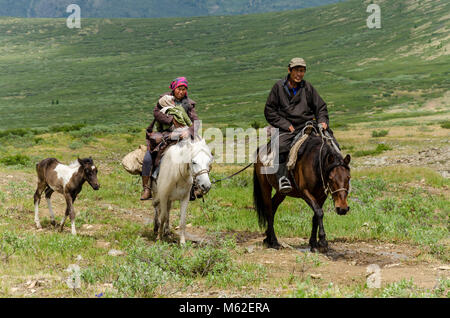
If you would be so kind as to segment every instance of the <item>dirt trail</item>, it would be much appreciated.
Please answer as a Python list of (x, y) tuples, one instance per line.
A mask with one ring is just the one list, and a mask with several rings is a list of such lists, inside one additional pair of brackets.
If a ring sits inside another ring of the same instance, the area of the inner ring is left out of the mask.
[[(269, 249), (263, 246), (263, 233), (235, 232), (222, 232), (223, 237), (234, 236), (238, 243), (238, 249), (244, 252), (238, 256), (238, 262), (245, 263), (260, 264), (267, 268), (268, 281), (273, 284), (264, 284), (257, 288), (247, 287), (238, 291), (214, 291), (179, 293), (176, 297), (214, 297), (218, 295), (222, 297), (262, 297), (267, 296), (286, 297), (295, 286), (294, 280), (289, 283), (289, 277), (312, 278), (325, 287), (331, 283), (342, 287), (356, 284), (364, 285), (367, 278), (367, 267), (372, 264), (378, 265), (381, 271), (381, 282), (382, 286), (405, 279), (412, 279), (415, 285), (422, 288), (433, 289), (436, 285), (439, 278), (450, 278), (450, 266), (437, 260), (424, 257), (424, 252), (415, 247), (404, 244), (393, 244), (374, 241), (344, 242), (340, 240), (329, 240), (329, 250), (326, 254), (310, 253), (307, 239), (299, 238), (280, 238), (283, 248), (279, 250)], [(205, 229), (197, 228), (187, 228), (187, 238), (197, 242), (206, 242), (212, 238), (207, 235)], [(277, 285), (283, 285), (287, 288), (273, 288), (274, 282), (278, 281)]]

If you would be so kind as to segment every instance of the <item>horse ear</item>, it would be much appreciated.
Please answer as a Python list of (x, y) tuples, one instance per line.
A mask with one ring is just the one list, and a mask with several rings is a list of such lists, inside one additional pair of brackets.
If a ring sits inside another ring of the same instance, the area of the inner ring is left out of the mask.
[(77, 159), (80, 165), (83, 165), (83, 161), (78, 157)]
[(349, 164), (351, 160), (351, 157), (348, 153), (344, 159), (344, 163), (347, 165), (349, 165)]

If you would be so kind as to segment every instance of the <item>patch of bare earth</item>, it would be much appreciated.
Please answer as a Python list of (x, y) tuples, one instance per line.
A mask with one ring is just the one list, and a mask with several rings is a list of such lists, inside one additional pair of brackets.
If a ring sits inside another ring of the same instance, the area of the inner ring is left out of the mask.
[[(416, 248), (405, 244), (395, 244), (375, 242), (353, 242), (329, 241), (329, 251), (325, 254), (314, 254), (319, 265), (315, 266), (310, 263), (301, 261), (305, 254), (309, 254), (308, 240), (300, 238), (281, 238), (280, 243), (285, 247), (277, 250), (264, 247), (262, 243), (263, 234), (240, 232), (240, 238), (247, 237), (248, 239), (239, 243), (237, 248), (244, 251), (235, 258), (238, 263), (245, 263), (260, 264), (266, 268), (267, 278), (259, 286), (242, 286), (238, 288), (220, 289), (189, 289), (183, 292), (174, 293), (174, 297), (287, 297), (296, 289), (298, 280), (310, 278), (325, 288), (331, 283), (340, 287), (363, 286), (367, 279), (367, 267), (372, 264), (378, 265), (381, 270), (381, 287), (405, 279), (412, 279), (415, 285), (422, 288), (432, 289), (436, 286), (438, 278), (450, 278), (449, 265), (435, 260), (419, 260), (423, 252)], [(237, 234), (235, 233), (224, 233), (224, 235)], [(196, 237), (200, 237), (197, 230)]]

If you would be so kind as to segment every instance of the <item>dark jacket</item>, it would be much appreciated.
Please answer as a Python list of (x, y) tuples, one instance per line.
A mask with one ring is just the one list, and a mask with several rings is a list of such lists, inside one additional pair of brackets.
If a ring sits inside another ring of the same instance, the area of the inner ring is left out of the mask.
[(288, 131), (291, 124), (297, 130), (302, 128), (309, 121), (315, 120), (319, 123), (324, 122), (329, 126), (329, 118), (326, 104), (311, 84), (304, 80), (300, 83), (300, 87), (295, 96), (292, 96), (292, 93), (289, 89), (288, 82), (288, 76), (275, 84), (272, 89), (268, 97), (264, 111), (265, 117), (269, 124), (280, 129), (280, 133)]
[[(173, 115), (167, 115), (161, 112), (162, 107), (158, 102), (153, 111), (154, 116), (154, 120), (147, 129), (147, 133), (148, 132), (152, 131), (155, 121), (159, 122), (166, 125), (171, 125), (173, 120)], [(195, 120), (199, 120), (198, 116), (195, 109), (196, 102), (186, 96), (182, 101), (182, 105), (193, 124)], [(194, 124), (190, 128), (191, 135), (194, 136)], [(160, 95), (160, 98), (166, 95), (173, 95), (172, 91), (164, 94)], [(148, 140), (148, 134), (147, 137)]]

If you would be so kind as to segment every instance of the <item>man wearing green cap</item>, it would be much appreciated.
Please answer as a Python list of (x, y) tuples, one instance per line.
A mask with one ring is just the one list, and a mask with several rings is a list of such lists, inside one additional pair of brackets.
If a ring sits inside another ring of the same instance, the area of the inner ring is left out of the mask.
[(286, 164), (291, 144), (296, 135), (303, 129), (308, 121), (312, 121), (329, 131), (332, 137), (332, 132), (329, 128), (329, 118), (326, 104), (311, 84), (303, 79), (306, 71), (306, 64), (303, 58), (293, 58), (288, 65), (288, 75), (274, 85), (268, 97), (264, 111), (265, 117), (269, 124), (279, 129), (279, 167), (276, 174), (279, 184), (279, 191), (284, 194), (288, 193), (293, 189), (288, 178)]

